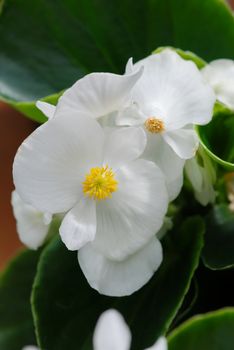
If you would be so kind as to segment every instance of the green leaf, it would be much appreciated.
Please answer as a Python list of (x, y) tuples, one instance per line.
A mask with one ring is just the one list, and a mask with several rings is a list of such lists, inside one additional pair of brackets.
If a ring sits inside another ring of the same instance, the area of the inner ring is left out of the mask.
[[(120, 310), (129, 324), (133, 335), (132, 349), (136, 350), (145, 348), (154, 342), (158, 336), (167, 330), (181, 305), (190, 284), (191, 279), (198, 264), (203, 241), (203, 222), (198, 216), (187, 220), (180, 228), (172, 230), (165, 238), (163, 242), (164, 252), (164, 259), (161, 266), (149, 283), (139, 291), (128, 297), (117, 298), (102, 296), (89, 286), (78, 265), (76, 252), (69, 252), (57, 237), (44, 249), (39, 263), (38, 270), (34, 285), (32, 297), (33, 312), (39, 343), (42, 349), (59, 350), (76, 348), (82, 350), (91, 348), (91, 341), (93, 332), (97, 319), (104, 310), (112, 307)], [(142, 327), (143, 323), (147, 327)]]
[(170, 335), (169, 340), (169, 350), (233, 350), (234, 338), (234, 308), (227, 308), (221, 310), (194, 317), (180, 326)]
[(198, 294), (197, 299), (193, 307), (183, 320), (184, 321), (190, 317), (200, 314), (206, 313), (215, 310), (221, 309), (233, 304), (234, 286), (232, 282), (233, 276), (233, 269), (213, 270), (208, 268), (201, 263), (195, 273), (193, 280), (197, 281), (198, 290)]
[[(36, 107), (35, 102), (16, 102), (8, 101), (6, 100), (5, 102), (9, 103), (12, 107), (29, 117), (29, 118), (34, 120), (40, 123), (47, 121), (47, 117)], [(64, 92), (61, 92), (56, 94), (48, 96), (39, 100), (50, 103), (51, 104), (56, 105), (59, 98), (62, 94)]]
[(0, 40), (1, 44), (0, 55), (0, 94), (2, 98), (29, 116), (43, 122), (42, 115), (36, 112), (34, 101), (40, 99), (45, 96), (52, 95), (70, 86), (78, 79), (89, 72), (100, 71), (122, 72), (129, 57), (133, 57), (136, 61), (150, 54), (158, 46), (172, 46), (191, 51), (208, 61), (221, 57), (234, 58), (234, 18), (224, 0), (129, 0), (39, 0), (35, 1), (25, 0), (6, 0), (3, 9), (0, 21)]
[(234, 170), (234, 149), (233, 145), (234, 125), (234, 112), (230, 110), (223, 105), (217, 104), (215, 108), (214, 115), (212, 121), (208, 124), (204, 126), (197, 126), (197, 130), (200, 141), (202, 145), (210, 157), (225, 168), (229, 170)]
[(231, 212), (226, 204), (221, 204), (212, 208), (206, 219), (206, 227), (205, 244), (203, 252), (203, 260), (206, 266), (212, 269), (220, 269), (234, 267), (234, 214)]
[(0, 14), (1, 14), (4, 2), (4, 0), (0, 0)]
[(36, 271), (37, 264), (40, 252), (25, 250), (10, 262), (5, 271), (1, 273), (0, 282), (0, 349), (5, 350), (20, 350), (24, 345), (36, 344), (33, 322), (30, 303), (30, 297), (33, 281)]

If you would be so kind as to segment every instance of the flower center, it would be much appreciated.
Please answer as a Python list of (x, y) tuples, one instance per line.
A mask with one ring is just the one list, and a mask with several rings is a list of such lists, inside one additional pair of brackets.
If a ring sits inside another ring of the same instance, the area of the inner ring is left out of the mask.
[(96, 200), (101, 200), (112, 197), (112, 193), (116, 191), (118, 186), (118, 182), (116, 181), (115, 176), (112, 170), (112, 169), (107, 166), (103, 166), (105, 167), (99, 167), (91, 168), (90, 173), (85, 175), (85, 180), (83, 183), (83, 190), (84, 194)]
[(152, 133), (159, 133), (165, 130), (164, 126), (164, 122), (160, 119), (158, 119), (154, 117), (150, 117), (145, 121), (144, 125), (146, 129), (147, 130)]

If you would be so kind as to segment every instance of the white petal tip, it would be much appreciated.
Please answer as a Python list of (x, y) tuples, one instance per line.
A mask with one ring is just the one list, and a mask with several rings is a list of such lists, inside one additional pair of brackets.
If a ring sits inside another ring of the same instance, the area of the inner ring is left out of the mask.
[(98, 320), (94, 333), (93, 342), (95, 350), (107, 350), (111, 349), (115, 350), (119, 349), (123, 350), (127, 350), (130, 348), (131, 340), (131, 334), (129, 329), (122, 315), (114, 309), (111, 309), (106, 311), (102, 314)]
[(49, 119), (52, 119), (54, 115), (56, 108), (55, 106), (46, 102), (41, 101), (37, 101), (36, 103), (36, 107)]

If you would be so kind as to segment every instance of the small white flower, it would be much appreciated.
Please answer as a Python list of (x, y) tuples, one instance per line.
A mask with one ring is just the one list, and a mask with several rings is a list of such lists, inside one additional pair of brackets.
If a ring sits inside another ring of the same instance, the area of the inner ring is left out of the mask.
[(39, 350), (39, 348), (35, 346), (31, 345), (25, 347), (21, 350)]
[(141, 128), (103, 129), (95, 119), (96, 115), (104, 116), (115, 112), (123, 102), (128, 99), (129, 91), (142, 73), (138, 72), (128, 76), (119, 76), (107, 73), (91, 74), (80, 81), (80, 85), (84, 84), (87, 89), (86, 93), (80, 89), (79, 102), (80, 108), (76, 109), (72, 104), (72, 98), (77, 99), (77, 84), (64, 94), (49, 121), (37, 129), (21, 146), (16, 155), (13, 172), (16, 188), (22, 199), (42, 211), (54, 214), (64, 212), (66, 213), (60, 228), (60, 234), (63, 241), (70, 250), (79, 250), (79, 259), (80, 265), (91, 286), (104, 294), (113, 295), (127, 295), (138, 289), (148, 281), (161, 263), (162, 253), (160, 242), (155, 238), (155, 234), (161, 227), (167, 210), (168, 198), (164, 177), (160, 169), (152, 162), (138, 158), (142, 155), (146, 145), (146, 136)]
[(216, 174), (213, 166), (211, 161), (204, 151), (200, 148), (198, 152), (196, 157), (186, 161), (185, 168), (185, 172), (193, 188), (195, 193), (195, 197), (199, 203), (205, 206), (211, 203), (215, 203), (216, 193), (213, 186), (216, 180)]
[(143, 157), (155, 161), (163, 171), (167, 180), (168, 189), (171, 201), (177, 196), (183, 183), (183, 169), (185, 160), (194, 156), (198, 146), (198, 140), (192, 127), (193, 123), (201, 125), (206, 124), (211, 120), (215, 97), (213, 91), (203, 80), (201, 74), (193, 62), (184, 60), (174, 52), (170, 50), (165, 50), (158, 54), (152, 55), (133, 65), (129, 61), (126, 68), (127, 75), (142, 66), (144, 67), (143, 74), (133, 88), (132, 93), (131, 104), (126, 104), (117, 117), (117, 125), (142, 126), (146, 132), (148, 140), (146, 149)]
[[(93, 340), (94, 350), (129, 350), (131, 343), (131, 334), (129, 329), (124, 319), (120, 313), (115, 310), (111, 309), (104, 312), (100, 317), (97, 323), (94, 334)], [(164, 337), (160, 337), (156, 343), (151, 347), (145, 350), (167, 350), (167, 342)]]
[(51, 223), (52, 217), (50, 214), (41, 212), (36, 209), (32, 206), (22, 201), (22, 200), (16, 191), (12, 191), (12, 197), (11, 201), (15, 218), (17, 223), (17, 229), (21, 242), (27, 246), (32, 249), (36, 249), (42, 245), (47, 235), (50, 223)]
[(202, 73), (205, 79), (210, 85), (213, 89), (219, 101), (227, 105), (229, 108), (234, 109), (234, 61), (229, 59), (218, 59), (211, 62), (202, 69)]

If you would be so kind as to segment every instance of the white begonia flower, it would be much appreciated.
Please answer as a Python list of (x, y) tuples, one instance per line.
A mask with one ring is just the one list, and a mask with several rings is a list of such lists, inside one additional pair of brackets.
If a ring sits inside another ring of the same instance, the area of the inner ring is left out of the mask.
[(213, 186), (216, 180), (216, 173), (214, 168), (212, 162), (208, 156), (207, 156), (201, 147), (198, 152), (196, 157), (186, 161), (185, 168), (185, 172), (192, 186), (195, 193), (195, 197), (199, 203), (205, 206), (211, 203), (215, 203), (216, 193)]
[(20, 197), (16, 191), (12, 191), (11, 203), (13, 208), (13, 212), (16, 220), (18, 234), (19, 234), (20, 241), (28, 247), (35, 250), (43, 244), (47, 235), (52, 218), (51, 214), (41, 212), (36, 209), (32, 206), (24, 202)]
[(227, 105), (229, 108), (234, 109), (234, 61), (229, 59), (218, 59), (211, 62), (203, 68), (201, 72), (202, 72), (203, 76), (213, 89), (219, 101)]
[[(138, 72), (128, 76), (119, 76), (101, 73), (88, 75), (86, 79), (90, 84), (87, 92), (91, 98), (86, 112), (64, 107), (66, 100), (66, 94), (56, 109), (54, 117), (35, 131), (20, 147), (15, 158), (13, 172), (16, 188), (22, 199), (43, 212), (57, 213), (66, 212), (60, 228), (60, 234), (63, 241), (70, 250), (80, 250), (79, 260), (82, 269), (91, 285), (99, 291), (99, 284), (103, 294), (118, 295), (130, 294), (148, 281), (160, 264), (162, 259), (161, 245), (158, 241), (148, 246), (162, 225), (168, 204), (168, 197), (164, 177), (160, 169), (151, 161), (139, 159), (145, 148), (147, 138), (141, 128), (125, 128), (104, 130), (95, 119), (90, 117), (92, 100), (95, 106), (94, 110), (104, 117), (106, 113), (111, 113), (111, 103), (114, 112), (127, 98), (130, 90), (142, 73)], [(92, 283), (93, 270), (108, 271), (104, 276), (99, 276), (101, 282)], [(124, 278), (127, 274), (129, 278), (127, 286)], [(121, 275), (118, 271), (123, 268), (125, 272)]]
[[(130, 350), (131, 342), (131, 334), (127, 324), (121, 314), (113, 309), (111, 309), (104, 312), (100, 317), (98, 321), (94, 332), (93, 341), (94, 350)], [(164, 337), (160, 337), (156, 343), (151, 347), (145, 350), (167, 350), (167, 342)]]
[(126, 104), (116, 119), (118, 125), (142, 126), (146, 132), (148, 141), (143, 158), (155, 161), (164, 172), (167, 182), (170, 198), (171, 201), (177, 196), (183, 183), (183, 169), (185, 160), (193, 157), (198, 147), (198, 140), (194, 130), (191, 126), (195, 124), (203, 125), (208, 123), (211, 119), (215, 97), (211, 88), (204, 82), (201, 74), (193, 62), (184, 60), (176, 53), (171, 50), (165, 50), (161, 53), (152, 55), (132, 65), (131, 60), (127, 63), (126, 72), (128, 74), (143, 66), (144, 68), (143, 74), (132, 90), (131, 104)]

